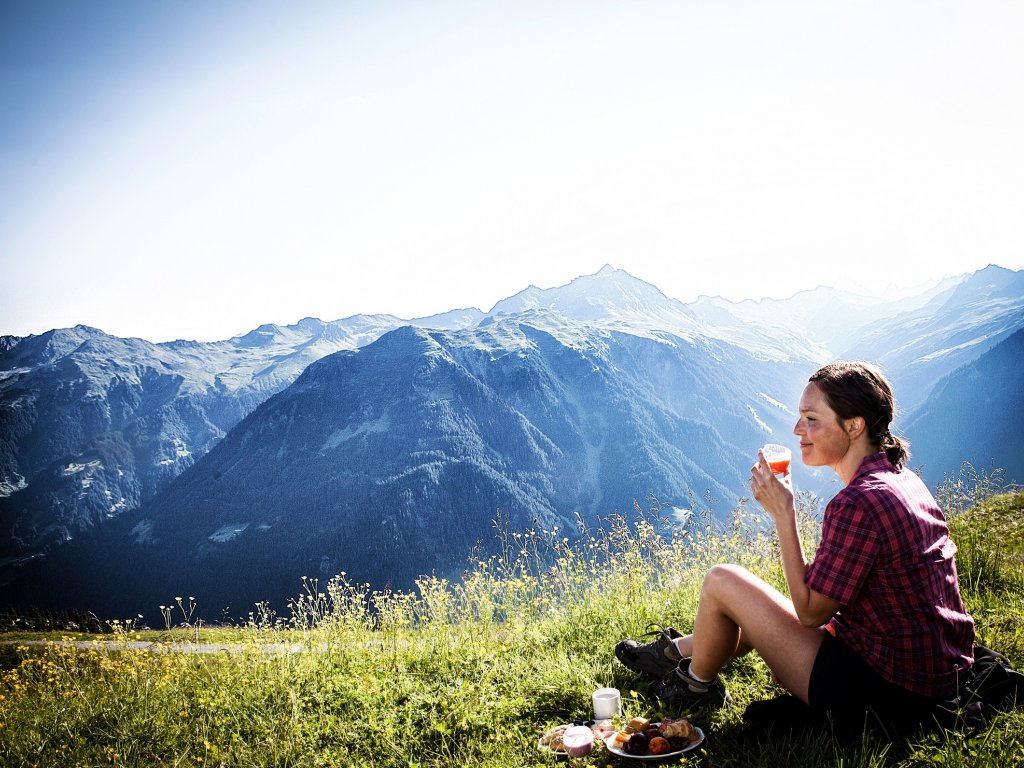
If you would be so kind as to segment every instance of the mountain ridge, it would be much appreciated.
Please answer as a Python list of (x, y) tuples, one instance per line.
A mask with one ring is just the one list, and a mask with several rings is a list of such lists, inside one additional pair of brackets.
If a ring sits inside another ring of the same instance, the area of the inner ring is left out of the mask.
[[(616, 510), (631, 516), (633, 500), (655, 493), (679, 506), (698, 493), (722, 515), (737, 502), (748, 455), (787, 423), (790, 415), (770, 405), (798, 386), (799, 371), (759, 362), (737, 350), (678, 338), (655, 340), (569, 322), (559, 314), (539, 314), (528, 321), (509, 315), (479, 328), (448, 332), (401, 327), (360, 349), (335, 353), (311, 364), (292, 385), (268, 399), (150, 503), (90, 535), (92, 543), (76, 561), (72, 545), (50, 558), (56, 565), (23, 581), (47, 589), (54, 574), (70, 569), (84, 577), (61, 594), (107, 610), (105, 593), (131, 594), (136, 600), (174, 588), (203, 596), (205, 604), (237, 606), (248, 589), (279, 602), (301, 575), (329, 577), (333, 568), (374, 584), (408, 587), (425, 571), (453, 578), (471, 550), (487, 553), (496, 513), (518, 531), (535, 525), (572, 531), (577, 514), (590, 521)], [(758, 369), (770, 400), (745, 393), (729, 375), (733, 356), (747, 369)]]
[[(245, 517), (239, 498), (257, 511), (274, 502), (288, 506), (308, 536), (347, 552), (335, 529), (344, 518), (332, 499), (312, 497), (322, 477), (347, 502), (381, 510), (423, 540), (416, 565), (402, 565), (396, 547), (414, 545), (416, 538), (398, 534), (386, 552), (379, 537), (363, 543), (402, 580), (421, 566), (452, 573), (454, 553), (437, 536), (423, 520), (457, 508), (482, 538), (500, 504), (521, 524), (532, 509), (547, 524), (570, 525), (576, 513), (631, 512), (631, 503), (650, 494), (681, 510), (706, 496), (716, 514), (725, 514), (744, 494), (743, 474), (759, 442), (786, 440), (805, 375), (835, 353), (824, 345), (852, 338), (849, 354), (880, 361), (893, 379), (908, 422), (949, 389), (943, 382), (1024, 327), (1024, 273), (993, 267), (940, 284), (920, 295), (882, 304), (831, 290), (739, 307), (723, 300), (683, 304), (626, 272), (609, 266), (552, 289), (529, 288), (495, 305), (496, 313), (462, 308), (411, 323), (389, 315), (358, 315), (329, 323), (309, 316), (288, 327), (268, 323), (223, 342), (152, 342), (114, 337), (84, 325), (0, 343), (0, 519), (6, 522), (0, 545), (0, 580), (15, 597), (40, 559), (85, 569), (89, 554), (59, 555), (59, 551), (106, 547), (103, 562), (129, 551), (144, 571), (142, 551), (176, 526), (204, 535), (177, 541), (175, 548), (199, 558), (179, 563), (186, 573), (225, 548), (278, 541), (268, 552), (307, 557), (304, 568), (313, 573), (319, 561), (298, 534), (278, 539), (274, 513)], [(799, 467), (794, 472), (804, 490), (829, 493), (831, 476)], [(242, 467), (249, 452), (261, 462), (231, 494), (229, 466)], [(239, 435), (272, 410), (274, 414), (242, 449)], [(308, 442), (294, 445), (285, 426), (302, 424)], [(301, 515), (302, 500), (334, 523)], [(358, 485), (338, 469), (362, 467)], [(336, 419), (357, 406), (366, 413), (342, 423)], [(1013, 390), (1001, 394), (1006, 408), (1020, 400)], [(1012, 437), (1002, 449), (1009, 458), (1017, 447)], [(324, 380), (327, 369), (344, 381)], [(992, 366), (1010, 366), (1004, 354)], [(231, 447), (231, 462), (217, 464)]]

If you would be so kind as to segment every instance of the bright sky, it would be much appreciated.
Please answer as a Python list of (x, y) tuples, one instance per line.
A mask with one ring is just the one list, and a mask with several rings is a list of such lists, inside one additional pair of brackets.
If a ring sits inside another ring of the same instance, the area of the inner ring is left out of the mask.
[(270, 1), (4, 0), (0, 5), (0, 333), (27, 334), (84, 322), (123, 337), (223, 339), (270, 321), (287, 325), (309, 315), (332, 320), (363, 312), (415, 317), (471, 305), (484, 309), (532, 284), (549, 288), (612, 263), (685, 302), (705, 293), (735, 299), (787, 296), (822, 283), (861, 291), (915, 285), (986, 266), (1024, 267), (1024, 4), (1010, 0), (778, 0), (770, 3), (732, 0), (324, 0)]

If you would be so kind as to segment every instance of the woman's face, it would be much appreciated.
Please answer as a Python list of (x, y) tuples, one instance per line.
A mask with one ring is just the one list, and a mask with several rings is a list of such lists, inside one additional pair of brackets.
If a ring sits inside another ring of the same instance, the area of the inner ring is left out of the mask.
[(805, 387), (799, 406), (799, 418), (794, 428), (794, 434), (800, 438), (801, 457), (804, 464), (810, 466), (826, 466), (835, 467), (844, 457), (849, 450), (852, 441), (846, 430), (845, 425), (831, 408), (824, 393), (816, 383), (812, 382)]

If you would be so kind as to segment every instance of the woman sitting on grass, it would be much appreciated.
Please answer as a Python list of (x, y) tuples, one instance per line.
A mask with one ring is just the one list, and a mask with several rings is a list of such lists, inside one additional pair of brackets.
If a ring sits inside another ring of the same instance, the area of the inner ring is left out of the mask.
[(846, 485), (825, 507), (820, 545), (811, 564), (806, 561), (797, 529), (793, 489), (788, 472), (780, 481), (761, 453), (750, 479), (753, 495), (775, 521), (789, 598), (739, 565), (715, 565), (705, 576), (691, 635), (664, 629), (653, 643), (624, 640), (615, 647), (616, 657), (630, 669), (656, 677), (648, 692), (668, 704), (692, 707), (722, 705), (729, 697), (717, 673), (731, 658), (757, 649), (779, 683), (815, 711), (862, 723), (868, 710), (885, 722), (921, 722), (940, 700), (956, 695), (958, 678), (973, 664), (974, 623), (962, 604), (954, 558), (956, 549), (938, 505), (919, 477), (906, 467), (907, 445), (888, 431), (895, 412), (891, 386), (882, 373), (870, 364), (837, 362), (813, 374), (801, 397), (794, 434), (799, 437), (802, 460), (808, 466), (830, 466)]

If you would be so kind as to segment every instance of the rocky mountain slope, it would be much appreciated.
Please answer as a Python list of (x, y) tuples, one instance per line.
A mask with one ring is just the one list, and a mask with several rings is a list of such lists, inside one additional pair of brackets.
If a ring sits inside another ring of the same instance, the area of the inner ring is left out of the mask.
[[(571, 531), (577, 518), (624, 512), (650, 494), (679, 511), (698, 503), (724, 515), (743, 494), (750, 459), (761, 442), (788, 439), (796, 400), (810, 370), (837, 354), (829, 345), (851, 344), (844, 355), (880, 360), (894, 380), (905, 415), (897, 425), (911, 438), (932, 479), (976, 455), (1016, 467), (1023, 442), (1019, 431), (993, 442), (966, 428), (955, 447), (962, 457), (934, 450), (943, 437), (939, 414), (983, 412), (986, 393), (971, 371), (998, 381), (1001, 408), (1021, 405), (1014, 332), (1024, 328), (1022, 273), (990, 267), (899, 303), (877, 303), (822, 288), (783, 302), (734, 304), (706, 298), (687, 306), (624, 272), (609, 267), (559, 288), (524, 290), (485, 313), (466, 309), (414, 324), (381, 315), (328, 323), (308, 319), (289, 327), (266, 326), (226, 342), (153, 344), (80, 327), (22, 339), (5, 338), (0, 348), (0, 554), (0, 601), (60, 604), (134, 615), (185, 591), (201, 594), (206, 610), (243, 612), (259, 599), (286, 600), (302, 575), (326, 577), (343, 570), (376, 586), (409, 586), (420, 573), (451, 576), (494, 544), (493, 520), (499, 512), (513, 529), (534, 525)], [(797, 467), (797, 485), (828, 496), (831, 477)]]
[[(161, 344), (112, 336), (82, 325), (25, 338), (6, 337), (0, 356), (0, 563), (36, 555), (153, 498), (174, 478), (208, 452), (241, 419), (265, 399), (291, 383), (309, 363), (337, 350), (357, 348), (407, 321), (383, 316), (358, 316), (328, 324), (309, 317), (292, 326), (265, 325), (233, 339), (214, 343), (179, 341)], [(423, 321), (447, 328), (477, 323), (482, 313), (465, 312)]]
[[(494, 549), (494, 520), (500, 513), (512, 530), (560, 528), (573, 536), (577, 514), (590, 521), (617, 510), (632, 514), (633, 501), (653, 494), (679, 508), (696, 492), (721, 514), (735, 505), (755, 448), (786, 428), (792, 416), (776, 404), (800, 386), (803, 367), (765, 364), (738, 350), (666, 336), (659, 340), (591, 329), (558, 316), (515, 316), (455, 334), (404, 327), (355, 352), (339, 352), (315, 363), (292, 385), (262, 405), (154, 501), (107, 528), (73, 570), (86, 576), (75, 588), (84, 603), (100, 607), (111, 590), (145, 604), (163, 593), (187, 591), (220, 609), (241, 610), (258, 594), (280, 607), (304, 576), (327, 578), (342, 570), (358, 581), (407, 588), (424, 572), (453, 578), (473, 551), (482, 557)], [(735, 374), (740, 369), (753, 376), (761, 386), (750, 392)]]
[(839, 353), (843, 357), (856, 357), (876, 361), (891, 373), (894, 385), (901, 394), (901, 405), (906, 415), (923, 405), (937, 383), (945, 376), (976, 359), (1024, 326), (1024, 271), (1015, 272), (994, 265), (962, 278), (953, 288), (936, 295), (920, 308), (866, 325), (858, 334), (858, 341)]
[(977, 470), (989, 473), (1001, 469), (1007, 478), (1020, 482), (1024, 477), (1024, 331), (1018, 330), (973, 361), (962, 366), (941, 380), (925, 403), (905, 422), (904, 431), (911, 441), (912, 459), (928, 483), (933, 487), (947, 478), (955, 477), (962, 462), (968, 462)]

